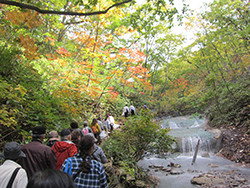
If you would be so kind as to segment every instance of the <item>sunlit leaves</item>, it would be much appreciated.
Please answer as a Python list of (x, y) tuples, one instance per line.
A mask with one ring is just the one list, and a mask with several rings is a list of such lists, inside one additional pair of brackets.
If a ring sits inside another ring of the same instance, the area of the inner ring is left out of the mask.
[(35, 39), (30, 37), (30, 36), (27, 35), (25, 36), (21, 34), (19, 37), (20, 39), (20, 43), (25, 50), (24, 52), (26, 57), (31, 60), (34, 59), (39, 58), (37, 57), (41, 54), (38, 52), (39, 48), (36, 44), (35, 41)]

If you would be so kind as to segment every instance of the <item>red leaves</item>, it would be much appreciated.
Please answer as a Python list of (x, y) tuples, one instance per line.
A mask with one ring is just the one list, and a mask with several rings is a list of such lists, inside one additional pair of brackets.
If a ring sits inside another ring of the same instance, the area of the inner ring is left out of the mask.
[(55, 51), (57, 52), (57, 53), (64, 57), (64, 56), (69, 57), (70, 55), (70, 54), (67, 50), (62, 47), (59, 47), (59, 49)]

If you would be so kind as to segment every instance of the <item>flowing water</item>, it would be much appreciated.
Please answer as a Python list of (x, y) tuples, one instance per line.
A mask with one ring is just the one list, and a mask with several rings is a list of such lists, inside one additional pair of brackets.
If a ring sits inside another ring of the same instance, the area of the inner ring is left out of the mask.
[[(166, 159), (161, 158), (156, 155), (150, 155), (146, 157), (142, 160), (138, 162), (138, 165), (145, 169), (149, 170), (149, 173), (159, 178), (160, 182), (157, 188), (190, 188), (197, 187), (196, 185), (192, 185), (190, 181), (193, 177), (212, 170), (216, 170), (211, 168), (210, 164), (218, 164), (217, 171), (221, 171), (240, 170), (233, 166), (235, 163), (223, 158), (214, 155), (214, 150), (218, 140), (214, 137), (218, 136), (211, 132), (205, 131), (204, 126), (206, 119), (202, 116), (197, 117), (189, 116), (182, 116), (173, 118), (171, 117), (158, 122), (162, 128), (171, 128), (169, 134), (177, 138), (177, 143), (174, 147), (176, 152), (170, 156)], [(185, 172), (183, 174), (175, 175), (170, 175), (166, 172), (154, 169), (149, 168), (150, 165), (162, 165), (165, 169), (170, 163), (179, 164), (182, 166), (179, 168)], [(195, 163), (192, 164), (196, 146), (198, 142), (198, 139), (200, 143), (198, 149), (198, 154)], [(209, 157), (201, 157), (203, 152), (209, 153)], [(245, 172), (249, 174), (249, 171)]]
[(206, 119), (202, 116), (196, 117), (198, 116), (179, 116), (181, 117), (169, 118), (165, 119), (158, 123), (163, 127), (161, 128), (170, 128), (170, 131), (171, 130), (169, 134), (177, 138), (177, 142), (176, 146), (174, 146), (176, 151), (181, 153), (184, 155), (188, 156), (192, 156), (195, 150), (195, 149), (199, 139), (200, 140), (199, 145), (198, 155), (200, 155), (204, 152), (213, 152), (214, 149), (216, 145), (217, 139), (216, 141), (215, 136), (213, 133), (205, 131), (204, 126)]

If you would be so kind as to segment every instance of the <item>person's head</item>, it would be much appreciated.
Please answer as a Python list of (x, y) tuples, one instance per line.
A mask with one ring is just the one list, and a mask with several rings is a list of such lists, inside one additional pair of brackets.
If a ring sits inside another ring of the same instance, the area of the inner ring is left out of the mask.
[(50, 131), (49, 134), (49, 141), (59, 141), (60, 139), (60, 138), (57, 131)]
[(6, 144), (4, 148), (4, 152), (1, 154), (0, 155), (0, 159), (2, 158), (7, 160), (10, 159), (8, 160), (18, 161), (16, 160), (22, 157), (26, 157), (26, 156), (21, 150), (21, 145), (16, 142), (10, 142)]
[(75, 121), (73, 121), (70, 125), (72, 129), (74, 129), (79, 128), (78, 123)]
[(45, 137), (46, 132), (46, 128), (42, 126), (36, 126), (38, 127), (34, 127), (32, 131), (32, 138), (35, 139), (39, 139), (43, 141), (43, 140)]
[(93, 137), (89, 135), (85, 135), (85, 136), (81, 138), (78, 148), (79, 153), (82, 159), (81, 165), (80, 166), (80, 170), (85, 173), (89, 173), (91, 168), (90, 161), (91, 163), (91, 158), (88, 158), (87, 162), (86, 159), (87, 157), (92, 155), (94, 149), (94, 145), (95, 141)]
[(86, 158), (86, 157), (91, 155), (93, 151), (95, 140), (93, 137), (87, 134), (87, 135), (81, 138), (79, 145), (79, 152), (82, 157)]
[(100, 121), (101, 121), (101, 117), (100, 116), (96, 119)]
[(87, 127), (88, 126), (88, 122), (86, 121), (84, 121), (83, 124), (84, 127)]
[(62, 139), (71, 140), (71, 131), (68, 129), (63, 129), (61, 132), (61, 139), (64, 140)]
[(88, 135), (94, 138), (95, 143), (98, 141), (95, 137), (93, 133), (90, 132), (90, 133), (85, 134)]
[(74, 141), (72, 142), (77, 141), (81, 139), (81, 133), (77, 130), (73, 130), (75, 131), (72, 131), (71, 136), (71, 140)]
[(95, 125), (97, 123), (97, 119), (94, 118), (92, 121), (91, 125)]
[(54, 169), (45, 169), (47, 170), (37, 172), (32, 176), (28, 183), (26, 188), (75, 188), (75, 186), (74, 182), (70, 176), (68, 174), (58, 170)]

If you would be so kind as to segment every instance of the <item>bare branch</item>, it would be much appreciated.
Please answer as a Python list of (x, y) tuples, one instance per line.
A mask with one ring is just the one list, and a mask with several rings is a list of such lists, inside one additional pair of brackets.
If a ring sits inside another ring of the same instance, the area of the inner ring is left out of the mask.
[(47, 10), (43, 10), (35, 6), (30, 5), (13, 1), (5, 0), (0, 0), (0, 3), (3, 4), (14, 6), (27, 9), (33, 10), (38, 12), (42, 14), (51, 14), (64, 15), (68, 15), (85, 16), (89, 16), (102, 14), (106, 14), (111, 8), (116, 7), (130, 2), (133, 0), (129, 0), (114, 4), (105, 10), (101, 11), (92, 12), (84, 13), (66, 11), (59, 11)]

